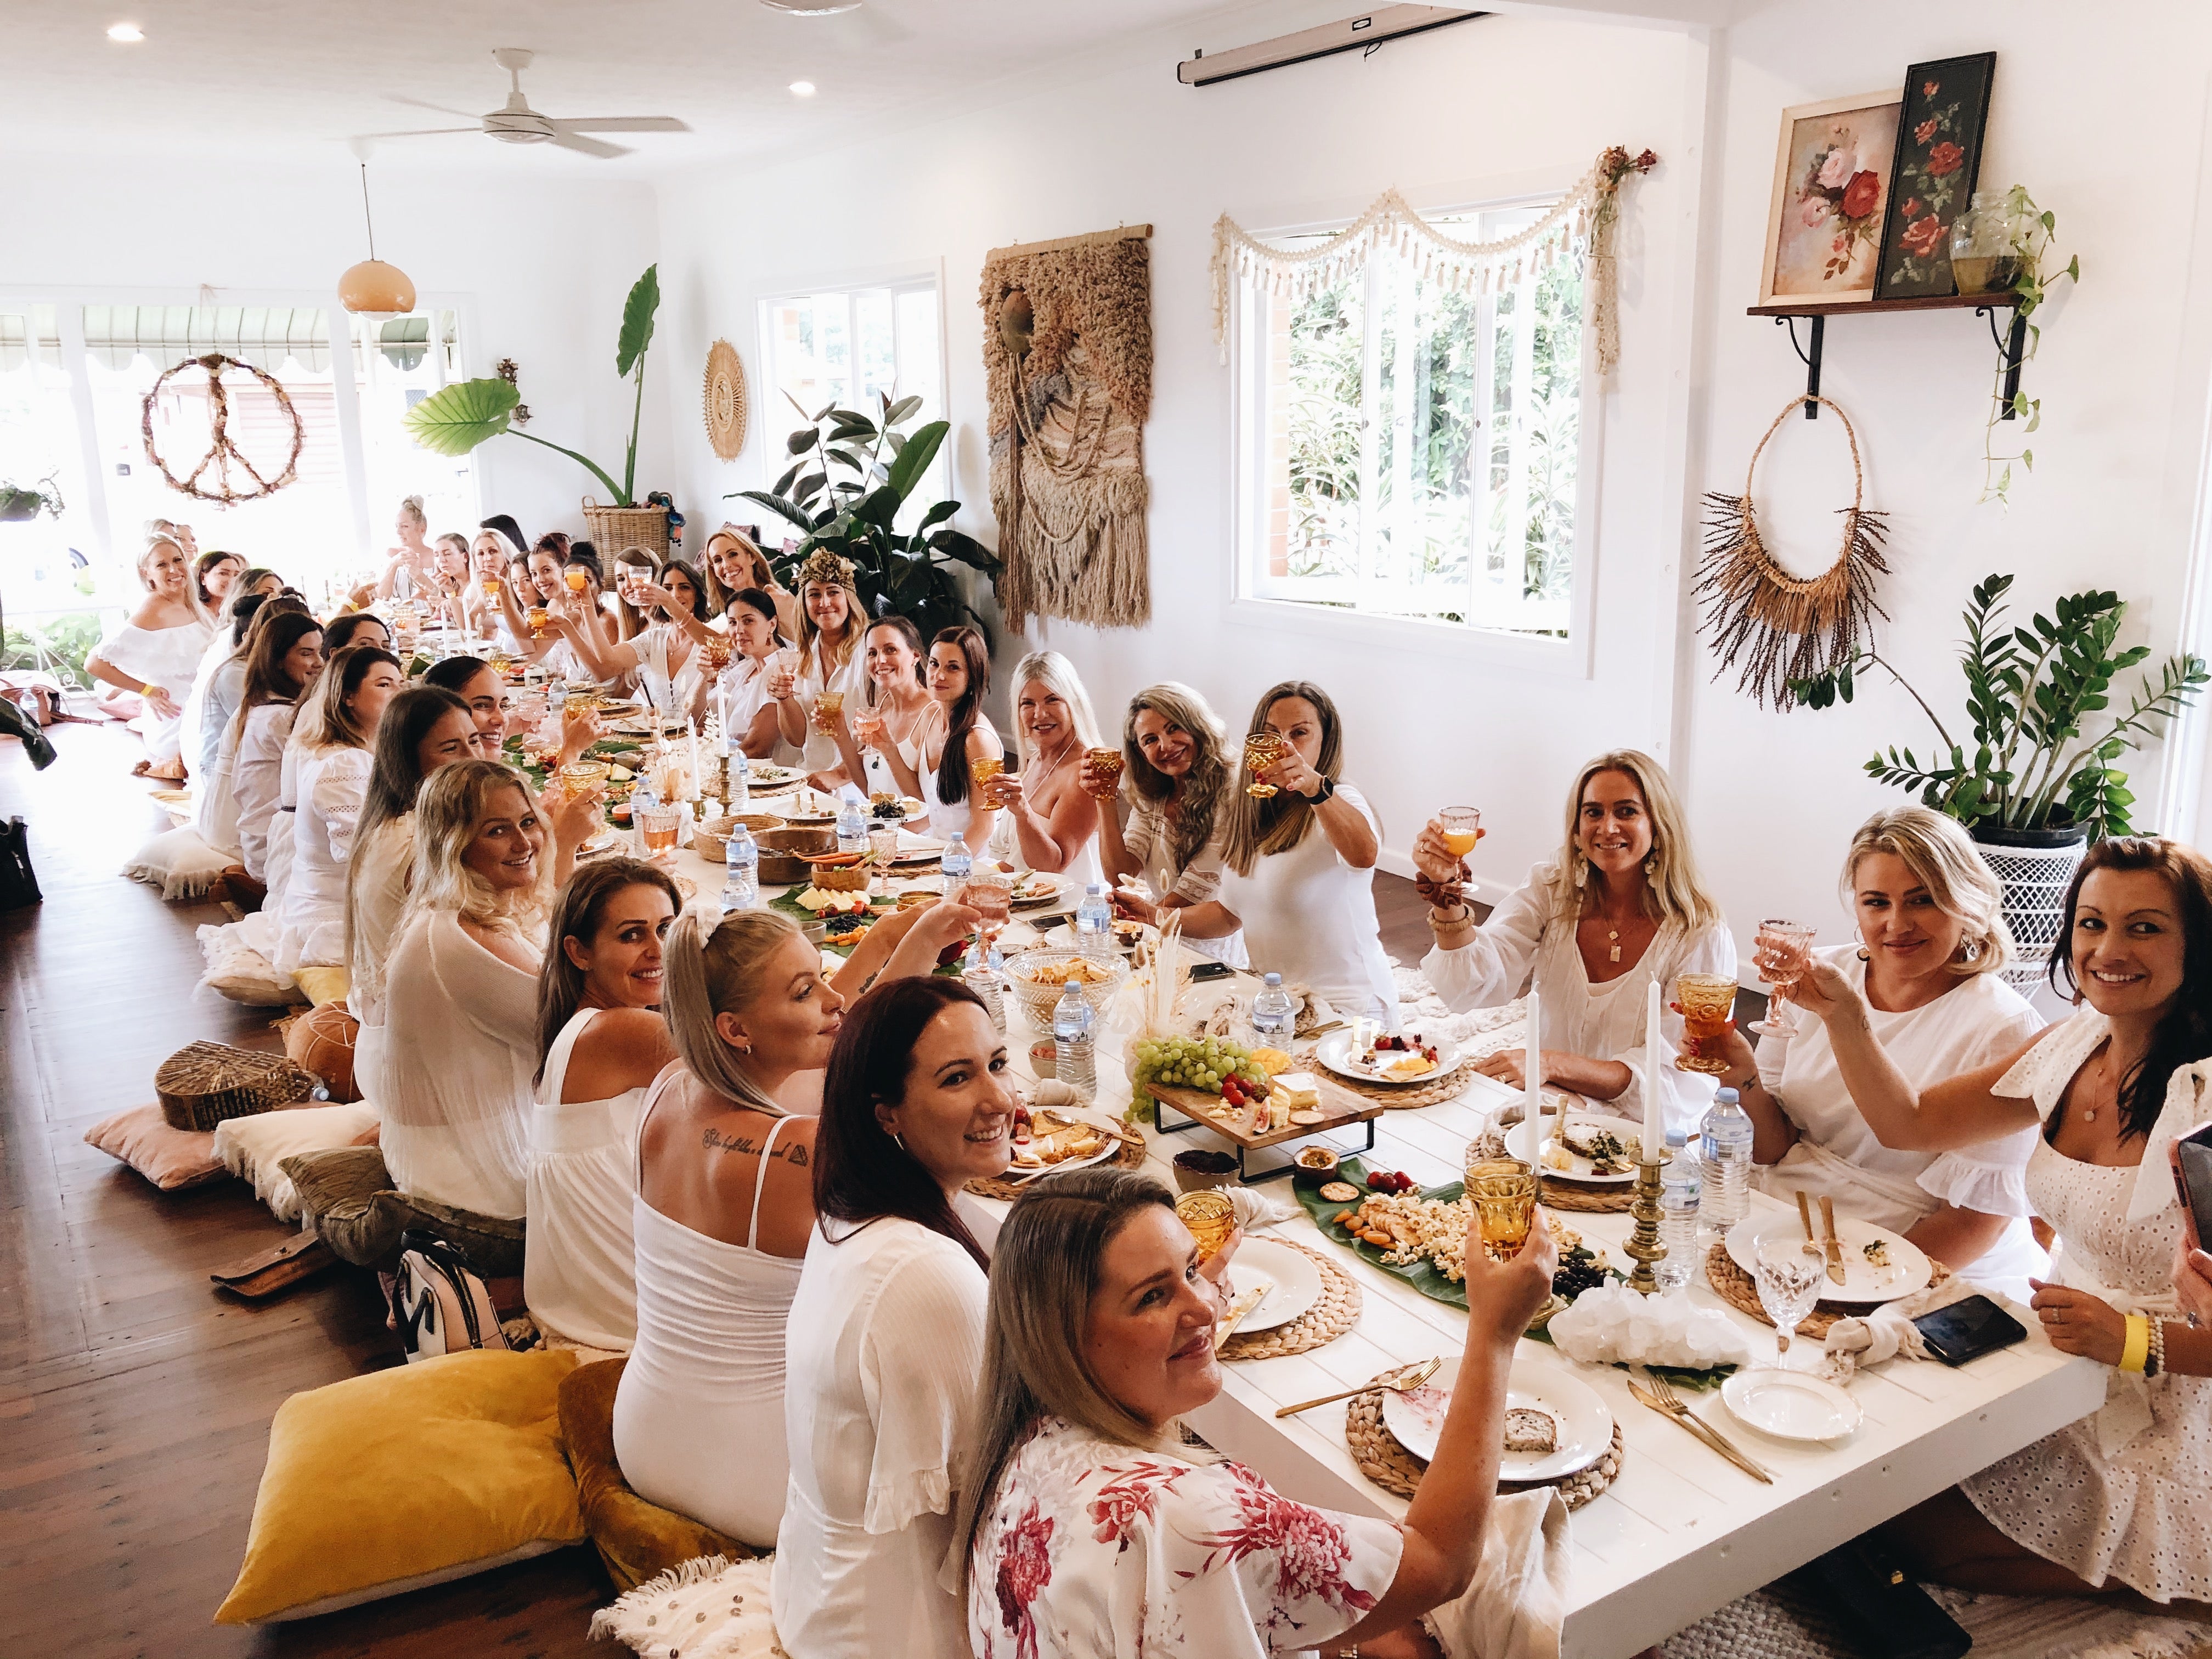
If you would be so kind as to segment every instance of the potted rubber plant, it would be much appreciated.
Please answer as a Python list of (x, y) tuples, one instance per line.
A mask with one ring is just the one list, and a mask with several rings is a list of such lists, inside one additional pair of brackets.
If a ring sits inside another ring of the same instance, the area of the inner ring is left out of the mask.
[(1790, 683), (1798, 701), (1814, 710), (1851, 701), (1857, 678), (1877, 666), (1910, 694), (1934, 727), (1938, 745), (1923, 758), (1911, 748), (1880, 750), (1864, 765), (1880, 782), (1905, 789), (1966, 825), (2006, 891), (2005, 913), (2021, 954), (2015, 978), (2034, 977), (2055, 941), (2064, 891), (2088, 842), (2131, 833), (2134, 797), (2118, 761), (2162, 733), (2165, 722), (2192, 704), (2212, 676), (2202, 657), (2171, 655), (2118, 708), (2112, 691), (2118, 677), (2147, 661), (2150, 647), (2116, 646), (2127, 607), (2114, 592), (2095, 589), (2062, 597), (2024, 627), (2007, 624), (2004, 602), (2015, 577), (1993, 574), (1972, 589), (1959, 661), (1964, 680), (1967, 739), (1956, 738), (1925, 698), (1880, 653), (1864, 650), (1828, 673)]

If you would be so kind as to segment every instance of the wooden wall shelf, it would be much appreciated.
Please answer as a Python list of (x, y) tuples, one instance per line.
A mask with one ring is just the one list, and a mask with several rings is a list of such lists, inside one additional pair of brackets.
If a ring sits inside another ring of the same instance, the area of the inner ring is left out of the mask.
[[(2025, 351), (2027, 323), (2018, 312), (2019, 296), (2008, 291), (1991, 294), (1930, 296), (1856, 301), (1790, 301), (1747, 307), (1747, 315), (1767, 317), (1789, 328), (1793, 346), (1808, 368), (1805, 418), (1816, 419), (1826, 320), (1829, 317), (1929, 311), (1969, 310), (1988, 317), (1991, 334), (2002, 355), (2004, 377), (2002, 420), (2014, 420)], [(1810, 320), (1809, 348), (1798, 343), (1796, 323), (1801, 317)], [(2006, 309), (2014, 313), (2008, 331), (1999, 334), (1996, 313)]]

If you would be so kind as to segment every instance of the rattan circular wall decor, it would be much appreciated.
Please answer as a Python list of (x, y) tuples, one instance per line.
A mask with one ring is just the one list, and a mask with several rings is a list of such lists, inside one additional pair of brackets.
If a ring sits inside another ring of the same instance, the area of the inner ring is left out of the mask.
[(713, 451), (720, 459), (733, 460), (740, 454), (744, 444), (748, 410), (744, 374), (736, 349), (726, 340), (717, 339), (710, 347), (706, 365), (704, 392), (704, 421)]
[[(1874, 596), (1875, 578), (1887, 572), (1882, 545), (1887, 529), (1884, 514), (1863, 508), (1864, 476), (1856, 433), (1844, 412), (1829, 398), (1796, 397), (1778, 416), (1754, 451), (1741, 495), (1708, 492), (1705, 548), (1692, 592), (1705, 611), (1700, 624), (1720, 662), (1715, 678), (1741, 662), (1738, 690), (1779, 710), (1795, 703), (1789, 682), (1814, 678), (1852, 660), (1866, 646), (1872, 617), (1887, 615)], [(1785, 422), (1808, 402), (1827, 406), (1837, 416), (1850, 445), (1855, 478), (1854, 501), (1840, 512), (1844, 522), (1842, 545), (1833, 563), (1816, 578), (1799, 578), (1774, 559), (1764, 543), (1753, 504), (1752, 483), (1759, 456)]]
[[(303, 422), (280, 381), (252, 363), (213, 353), (185, 360), (161, 374), (142, 402), (142, 434), (147, 457), (173, 489), (197, 499), (228, 505), (264, 497), (295, 482), (305, 439)], [(232, 368), (245, 370), (269, 391), (290, 427), (290, 445), (282, 470), (273, 480), (264, 479), (228, 435), (229, 398), (222, 377)], [(210, 447), (185, 478), (180, 481), (155, 448), (154, 415), (158, 399), (173, 376), (195, 367), (206, 372)], [(233, 488), (232, 468), (235, 465), (257, 487), (242, 491)], [(211, 465), (216, 471), (214, 488), (203, 487), (201, 482)]]

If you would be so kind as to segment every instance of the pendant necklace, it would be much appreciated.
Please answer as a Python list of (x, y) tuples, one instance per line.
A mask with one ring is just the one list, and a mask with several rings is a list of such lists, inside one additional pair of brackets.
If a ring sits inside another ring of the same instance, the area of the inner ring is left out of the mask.
[(1617, 928), (1609, 928), (1607, 935), (1610, 946), (1609, 954), (1609, 960), (1613, 963), (1618, 963), (1620, 959), (1620, 948), (1619, 943), (1619, 933)]

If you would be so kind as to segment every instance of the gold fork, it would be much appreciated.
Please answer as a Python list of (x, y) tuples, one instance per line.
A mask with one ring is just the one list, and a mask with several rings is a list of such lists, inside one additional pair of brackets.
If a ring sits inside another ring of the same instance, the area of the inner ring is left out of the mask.
[(1279, 1408), (1273, 1415), (1279, 1419), (1359, 1395), (1385, 1389), (1403, 1394), (1425, 1383), (1441, 1368), (1443, 1361), (1438, 1357), (1402, 1369), (1395, 1376), (1312, 1400)]
[(1774, 1483), (1771, 1472), (1736, 1448), (1728, 1437), (1697, 1416), (1662, 1376), (1646, 1371), (1646, 1387), (1641, 1389), (1632, 1377), (1629, 1384), (1632, 1391), (1649, 1406), (1670, 1416), (1744, 1471), (1766, 1484)]

